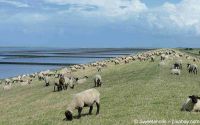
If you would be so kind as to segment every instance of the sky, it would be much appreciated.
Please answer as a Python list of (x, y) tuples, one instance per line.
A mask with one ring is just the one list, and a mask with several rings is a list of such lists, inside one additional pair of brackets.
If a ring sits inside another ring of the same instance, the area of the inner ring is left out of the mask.
[(163, 47), (167, 48), (176, 47), (200, 47), (200, 0), (0, 0), (0, 46), (13, 46), (48, 47), (77, 48), (83, 48), (90, 47), (94, 48), (109, 47), (117, 48), (122, 47), (148, 47), (152, 48)]

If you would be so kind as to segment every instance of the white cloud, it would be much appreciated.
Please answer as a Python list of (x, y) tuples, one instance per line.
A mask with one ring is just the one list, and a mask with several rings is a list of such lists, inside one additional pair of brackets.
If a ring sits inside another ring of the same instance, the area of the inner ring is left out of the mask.
[(200, 0), (182, 0), (180, 3), (176, 4), (169, 3), (167, 2), (162, 5), (162, 6), (156, 8), (150, 9), (147, 13), (143, 14), (145, 15), (145, 20), (151, 25), (149, 26), (153, 26), (159, 29), (170, 29), (181, 32), (196, 32), (196, 34), (200, 35), (200, 9), (199, 4), (200, 6)]
[[(128, 17), (127, 15), (129, 15), (136, 14), (143, 11), (147, 9), (146, 5), (139, 0), (44, 0), (45, 2), (60, 5), (77, 5), (79, 6), (72, 7), (68, 10), (63, 11), (66, 12), (72, 12), (77, 11), (83, 14), (87, 14), (95, 16), (100, 16), (117, 17), (122, 16), (124, 15)], [(98, 8), (94, 11), (83, 11), (84, 8), (88, 6), (88, 5), (97, 7)]]
[(0, 3), (5, 3), (10, 4), (17, 7), (22, 8), (26, 8), (30, 6), (28, 4), (16, 1), (6, 0), (0, 0)]

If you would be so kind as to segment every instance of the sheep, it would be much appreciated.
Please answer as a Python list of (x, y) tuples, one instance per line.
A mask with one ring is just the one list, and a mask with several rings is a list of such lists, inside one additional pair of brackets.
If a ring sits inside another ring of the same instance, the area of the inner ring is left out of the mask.
[(102, 67), (101, 66), (97, 66), (97, 71), (100, 72), (101, 72)]
[(174, 69), (182, 69), (182, 60), (179, 60), (175, 62), (174, 65)]
[(163, 53), (161, 56), (161, 61), (165, 60), (166, 57)]
[(82, 84), (86, 82), (88, 77), (89, 76), (84, 76), (84, 77), (80, 79), (76, 79), (76, 83), (78, 84)]
[(3, 85), (3, 90), (10, 90), (11, 88), (11, 83), (6, 84), (4, 87)]
[(45, 78), (44, 76), (45, 86), (49, 86), (50, 84), (50, 82), (49, 77), (46, 76)]
[(159, 66), (164, 66), (165, 64), (164, 60), (163, 62), (162, 60), (159, 64)]
[(31, 84), (32, 79), (28, 80), (26, 80), (19, 83), (23, 86), (30, 84)]
[(181, 74), (180, 69), (172, 69), (171, 72), (171, 74), (178, 75), (180, 75)]
[(93, 106), (94, 103), (96, 103), (97, 109), (96, 115), (100, 114), (99, 113), (100, 107), (100, 95), (99, 91), (93, 88), (91, 89), (89, 89), (76, 94), (73, 99), (71, 103), (69, 105), (66, 111), (65, 112), (65, 116), (66, 118), (64, 119), (68, 120), (72, 120), (73, 119), (73, 115), (72, 114), (74, 109), (77, 109), (78, 111), (78, 118), (82, 117), (81, 116), (81, 114), (83, 107), (90, 107), (89, 112), (90, 116), (92, 114)]
[(56, 81), (54, 88), (54, 92), (57, 86), (57, 91), (60, 91), (64, 89), (67, 90), (68, 87), (65, 83), (65, 79), (63, 75), (61, 75), (59, 79), (58, 84)]
[(191, 73), (197, 74), (198, 71), (197, 66), (196, 64), (187, 64), (188, 72)]
[(78, 78), (70, 77), (69, 84), (70, 88), (73, 89), (74, 89), (75, 83), (76, 82), (78, 81)]
[(95, 75), (94, 79), (95, 87), (99, 87), (100, 86), (101, 88), (102, 80), (101, 76), (97, 74), (98, 75)]
[(151, 62), (154, 62), (155, 58), (154, 56), (151, 56)]
[(181, 109), (181, 111), (187, 111), (192, 112), (190, 111), (195, 112), (199, 112), (200, 110), (200, 99), (199, 101), (200, 97), (193, 95), (191, 96), (189, 96), (182, 106)]

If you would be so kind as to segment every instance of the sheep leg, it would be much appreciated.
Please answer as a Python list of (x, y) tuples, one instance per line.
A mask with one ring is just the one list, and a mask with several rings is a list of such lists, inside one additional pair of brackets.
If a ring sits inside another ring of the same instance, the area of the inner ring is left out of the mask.
[(95, 86), (96, 88), (96, 81), (94, 79)]
[(96, 115), (100, 114), (99, 113), (100, 108), (100, 104), (96, 102), (97, 110)]
[(93, 106), (90, 106), (89, 113), (90, 116), (92, 114)]
[(57, 86), (54, 86), (54, 93), (56, 90), (55, 91), (56, 87)]
[(80, 118), (81, 117), (82, 107), (79, 107), (78, 110), (78, 118)]

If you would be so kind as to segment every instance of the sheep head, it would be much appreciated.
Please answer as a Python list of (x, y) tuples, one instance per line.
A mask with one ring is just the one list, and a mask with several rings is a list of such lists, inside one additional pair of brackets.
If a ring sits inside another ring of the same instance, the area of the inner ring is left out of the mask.
[(68, 110), (65, 112), (66, 120), (70, 120), (71, 121), (73, 119), (72, 112), (71, 112)]
[(197, 103), (197, 99), (199, 99), (199, 97), (194, 95), (188, 97), (192, 100), (192, 101), (194, 104)]

